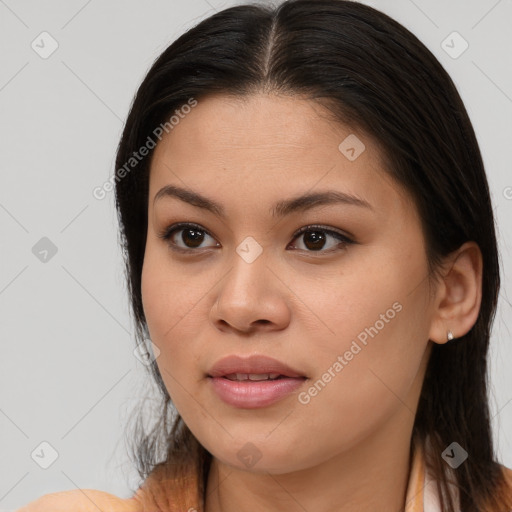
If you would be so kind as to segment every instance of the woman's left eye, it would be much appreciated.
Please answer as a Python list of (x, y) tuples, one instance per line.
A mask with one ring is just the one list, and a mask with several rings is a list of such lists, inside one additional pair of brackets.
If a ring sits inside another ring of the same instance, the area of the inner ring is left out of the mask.
[(331, 252), (337, 248), (342, 250), (347, 245), (355, 243), (354, 241), (342, 233), (320, 226), (306, 226), (294, 234), (294, 240), (303, 236), (304, 244), (307, 248), (307, 252), (322, 251), (325, 247), (326, 241), (329, 237), (335, 240), (335, 242), (330, 248), (322, 252)]
[[(304, 241), (303, 243), (306, 249), (299, 249), (308, 252), (331, 252), (338, 247), (341, 249), (350, 244), (355, 242), (340, 232), (320, 226), (312, 225), (314, 226), (305, 226), (293, 235), (293, 240), (302, 236)], [(170, 226), (157, 235), (168, 242), (171, 249), (179, 252), (190, 253), (197, 249), (202, 249), (201, 245), (207, 237), (213, 238), (208, 232), (199, 225), (187, 223), (183, 223)], [(180, 232), (182, 233), (178, 240), (185, 245), (181, 247), (175, 240), (175, 235)], [(336, 240), (332, 245), (325, 250), (329, 238)], [(206, 248), (218, 247), (221, 245), (217, 243), (213, 246), (206, 246)]]

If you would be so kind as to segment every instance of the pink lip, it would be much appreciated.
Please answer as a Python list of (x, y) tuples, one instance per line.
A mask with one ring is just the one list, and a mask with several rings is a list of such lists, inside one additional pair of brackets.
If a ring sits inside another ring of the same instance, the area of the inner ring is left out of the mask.
[[(208, 377), (213, 389), (222, 401), (230, 405), (241, 408), (252, 409), (268, 406), (284, 398), (302, 385), (307, 378), (296, 370), (278, 360), (261, 355), (255, 355), (248, 357), (242, 357), (233, 355), (224, 358), (217, 362), (209, 372)], [(276, 380), (258, 381), (236, 381), (228, 379), (224, 376), (235, 373), (252, 374), (278, 373), (284, 376)]]
[(221, 400), (230, 405), (241, 408), (250, 409), (265, 407), (270, 405), (282, 399), (300, 387), (304, 382), (306, 378), (284, 378), (272, 381), (236, 381), (230, 380), (224, 377), (209, 377), (213, 388)]
[(207, 375), (213, 377), (220, 377), (234, 373), (242, 373), (249, 374), (278, 373), (287, 377), (305, 377), (300, 372), (277, 360), (263, 355), (252, 355), (248, 357), (244, 357), (235, 355), (231, 355), (221, 359), (215, 363)]

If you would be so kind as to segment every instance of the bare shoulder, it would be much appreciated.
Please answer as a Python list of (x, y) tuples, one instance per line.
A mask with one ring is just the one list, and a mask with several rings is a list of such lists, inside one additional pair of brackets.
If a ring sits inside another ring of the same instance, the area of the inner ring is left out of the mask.
[(46, 494), (15, 511), (17, 512), (96, 512), (100, 509), (103, 512), (143, 512), (144, 508), (137, 498), (123, 499), (111, 494), (102, 491), (86, 489), (68, 491)]

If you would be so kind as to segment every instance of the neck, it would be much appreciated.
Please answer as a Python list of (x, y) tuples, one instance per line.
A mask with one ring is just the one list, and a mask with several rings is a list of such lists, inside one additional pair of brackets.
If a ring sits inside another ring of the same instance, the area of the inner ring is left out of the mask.
[(309, 510), (317, 512), (373, 512), (377, 510), (385, 512), (404, 511), (411, 456), (410, 443), (412, 432), (413, 416), (410, 410), (404, 407), (373, 435), (359, 441), (350, 448), (315, 466), (285, 474), (255, 473), (224, 464), (213, 456), (210, 468), (206, 489), (205, 512), (295, 512)]

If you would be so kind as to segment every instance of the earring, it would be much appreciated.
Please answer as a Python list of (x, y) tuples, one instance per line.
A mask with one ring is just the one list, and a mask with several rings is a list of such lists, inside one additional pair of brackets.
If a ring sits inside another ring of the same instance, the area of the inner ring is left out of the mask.
[(447, 333), (447, 340), (450, 341), (454, 339), (454, 336), (451, 330), (448, 330)]

